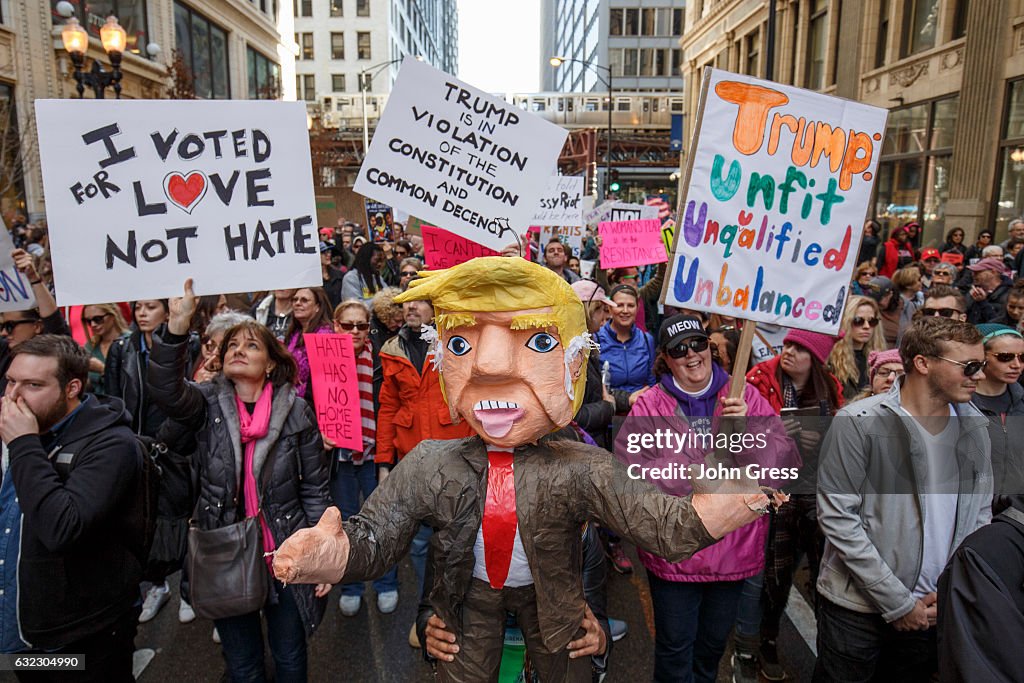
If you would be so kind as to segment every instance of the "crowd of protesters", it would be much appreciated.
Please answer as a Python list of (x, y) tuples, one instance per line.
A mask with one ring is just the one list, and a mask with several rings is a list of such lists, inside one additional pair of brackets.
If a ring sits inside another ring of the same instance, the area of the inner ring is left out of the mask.
[[(783, 507), (681, 563), (639, 551), (653, 603), (655, 681), (712, 682), (728, 666), (736, 683), (792, 677), (777, 641), (787, 602), (797, 589), (812, 603), (818, 624), (815, 681), (1024, 680), (1024, 663), (1009, 643), (1024, 638), (1024, 282), (1024, 221), (1013, 221), (1002, 245), (986, 229), (968, 246), (964, 229), (951, 229), (940, 246), (921, 248), (921, 227), (911, 222), (882, 237), (879, 224), (868, 220), (838, 337), (758, 324), (749, 356), (738, 363), (743, 321), (659, 305), (666, 265), (579, 272), (601, 245), (589, 231), (580, 255), (555, 238), (543, 245), (527, 236), (502, 252), (539, 261), (570, 283), (585, 306), (589, 330), (600, 347), (590, 356), (585, 397), (571, 437), (601, 446), (625, 462), (615, 435), (626, 421), (682, 418), (694, 429), (712, 430), (723, 417), (769, 420), (772, 437), (751, 461), (777, 468), (798, 466), (797, 482), (764, 479), (791, 496)], [(197, 619), (190, 598), (217, 590), (205, 573), (181, 576), (179, 596), (172, 595), (170, 576), (186, 567), (187, 527), (214, 530), (256, 516), (263, 550), (270, 553), (297, 529), (314, 525), (332, 504), (347, 519), (421, 440), (468, 437), (468, 425), (451, 423), (438, 373), (429, 359), (433, 310), (427, 302), (393, 303), (423, 268), (423, 240), (396, 227), (392, 241), (370, 242), (358, 224), (343, 221), (321, 232), (322, 287), (194, 297), (187, 282), (183, 297), (57, 308), (50, 283), (45, 229), (34, 227), (15, 233), (14, 263), (33, 288), (37, 309), (0, 314), (2, 479), (0, 513), (0, 653), (86, 654), (90, 681), (131, 681), (135, 631), (175, 598), (181, 623)], [(212, 638), (222, 646), (228, 681), (263, 681), (266, 642), (277, 681), (307, 680), (307, 642), (327, 610), (330, 585), (283, 585), (267, 564), (270, 586), (266, 603), (244, 615), (214, 619)], [(339, 448), (318, 432), (305, 334), (351, 334), (356, 358), (363, 449)], [(587, 526), (584, 578), (589, 618), (601, 635), (590, 650), (596, 679), (606, 672), (613, 642), (627, 634), (627, 624), (606, 614), (605, 565), (624, 575), (636, 569), (613, 531)], [(402, 596), (418, 603), (434, 579), (428, 558), (433, 529), (423, 524), (409, 550), (418, 585), (400, 587), (395, 566), (372, 583), (377, 611), (390, 615)], [(147, 444), (155, 444), (162, 470), (155, 533), (144, 546), (137, 541), (139, 483), (147, 470)], [(430, 659), (458, 656), (442, 623), (422, 607), (408, 639)], [(345, 581), (336, 592), (341, 613), (350, 618), (364, 608), (365, 584)], [(734, 399), (730, 391), (739, 366), (745, 367), (745, 389)], [(653, 481), (673, 496), (691, 489)], [(732, 637), (732, 662), (722, 661)]]

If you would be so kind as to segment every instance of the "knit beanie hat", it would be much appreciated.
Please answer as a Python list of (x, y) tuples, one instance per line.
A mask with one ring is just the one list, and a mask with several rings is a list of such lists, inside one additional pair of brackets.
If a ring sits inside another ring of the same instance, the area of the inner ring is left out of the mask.
[(1011, 327), (1005, 325), (994, 323), (984, 323), (976, 325), (976, 327), (983, 337), (983, 343), (988, 343), (992, 338), (1006, 334), (1020, 337), (1022, 336), (1018, 331)]
[(870, 381), (873, 381), (876, 374), (881, 366), (891, 363), (900, 363), (902, 366), (902, 359), (898, 349), (889, 349), (882, 351), (874, 351), (870, 352), (868, 359)]
[(794, 343), (808, 350), (820, 363), (825, 364), (830, 353), (838, 338), (819, 333), (795, 329), (791, 329), (783, 340), (783, 343)]

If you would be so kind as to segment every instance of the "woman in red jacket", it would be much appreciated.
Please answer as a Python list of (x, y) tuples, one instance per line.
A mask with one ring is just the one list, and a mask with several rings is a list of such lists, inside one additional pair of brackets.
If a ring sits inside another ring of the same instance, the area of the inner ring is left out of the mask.
[(910, 240), (910, 233), (905, 225), (894, 230), (887, 241), (883, 243), (877, 261), (877, 267), (879, 275), (890, 278), (895, 271), (917, 260), (917, 255), (914, 247)]

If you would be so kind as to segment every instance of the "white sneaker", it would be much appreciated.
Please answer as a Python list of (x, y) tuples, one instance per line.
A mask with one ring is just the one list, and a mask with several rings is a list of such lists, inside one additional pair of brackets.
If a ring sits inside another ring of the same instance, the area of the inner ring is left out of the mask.
[(342, 595), (339, 601), (339, 606), (343, 615), (347, 617), (355, 616), (359, 611), (361, 604), (361, 596), (355, 595)]
[(194, 611), (190, 604), (183, 599), (181, 599), (179, 604), (178, 613), (178, 619), (180, 623), (185, 624), (190, 623), (195, 620), (196, 616)]
[(213, 642), (219, 644), (221, 643), (221, 639), (219, 635), (219, 633), (216, 627), (214, 627), (212, 634), (212, 638)]
[(398, 601), (398, 592), (397, 590), (381, 592), (377, 596), (377, 605), (380, 612), (384, 614), (388, 614), (392, 613), (396, 610)]
[(160, 586), (153, 585), (147, 592), (139, 618), (139, 623), (145, 623), (153, 619), (162, 607), (169, 601), (170, 595), (170, 589), (166, 582)]

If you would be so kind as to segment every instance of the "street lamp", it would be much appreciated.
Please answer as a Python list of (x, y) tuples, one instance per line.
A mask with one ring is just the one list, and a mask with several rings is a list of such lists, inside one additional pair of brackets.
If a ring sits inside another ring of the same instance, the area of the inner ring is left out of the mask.
[[(364, 158), (368, 148), (368, 124), (366, 104), (366, 97), (371, 86), (373, 78), (383, 70), (395, 64), (404, 60), (404, 57), (373, 65), (359, 72), (359, 85), (362, 97), (363, 139), (363, 150)], [(416, 59), (422, 62), (424, 58), (418, 55)]]
[(120, 67), (122, 55), (126, 45), (126, 32), (119, 24), (115, 15), (110, 15), (100, 30), (101, 42), (110, 59), (111, 71), (105, 71), (99, 61), (94, 59), (90, 72), (83, 73), (84, 59), (89, 43), (89, 35), (74, 16), (69, 17), (62, 30), (62, 42), (74, 65), (74, 77), (76, 81), (79, 98), (83, 98), (85, 86), (92, 88), (97, 99), (103, 99), (106, 87), (113, 85), (116, 99), (120, 99), (122, 74)]
[[(612, 122), (612, 113), (614, 105), (613, 94), (613, 73), (610, 67), (578, 59), (558, 56), (554, 56), (549, 59), (550, 66), (557, 68), (567, 61), (580, 64), (586, 68), (591, 68), (600, 82), (608, 88), (608, 119), (606, 155), (605, 160), (606, 182), (606, 195), (612, 186), (611, 156), (613, 129)], [(606, 72), (607, 80), (601, 76), (601, 71)]]

